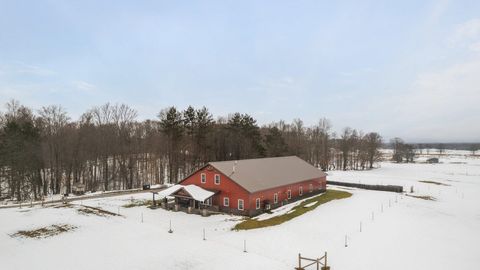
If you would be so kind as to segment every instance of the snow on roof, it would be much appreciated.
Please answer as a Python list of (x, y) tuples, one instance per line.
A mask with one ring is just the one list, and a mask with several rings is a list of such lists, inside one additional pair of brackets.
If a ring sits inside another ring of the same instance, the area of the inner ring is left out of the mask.
[(182, 185), (174, 185), (170, 187), (169, 187), (166, 189), (162, 190), (158, 192), (158, 197), (160, 198), (164, 198), (169, 196), (173, 193), (174, 193), (183, 187)]
[(186, 185), (188, 186), (183, 186), (183, 189), (192, 196), (192, 198), (198, 201), (202, 201), (202, 202), (206, 200), (215, 194), (215, 193), (204, 189), (195, 185)]
[(177, 192), (181, 189), (185, 190), (194, 200), (203, 202), (215, 194), (215, 193), (204, 189), (195, 185), (175, 185), (159, 192), (158, 195), (160, 198), (164, 198), (168, 196), (172, 196), (173, 194)]

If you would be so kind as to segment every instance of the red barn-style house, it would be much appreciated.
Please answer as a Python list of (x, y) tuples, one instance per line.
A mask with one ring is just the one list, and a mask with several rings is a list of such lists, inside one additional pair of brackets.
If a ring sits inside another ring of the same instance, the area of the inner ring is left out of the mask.
[(228, 213), (251, 216), (259, 214), (266, 210), (272, 209), (302, 198), (326, 191), (326, 174), (303, 160), (295, 156), (266, 158), (229, 161), (211, 162), (202, 167), (170, 189), (170, 196), (175, 197), (177, 203), (194, 208), (205, 207)]

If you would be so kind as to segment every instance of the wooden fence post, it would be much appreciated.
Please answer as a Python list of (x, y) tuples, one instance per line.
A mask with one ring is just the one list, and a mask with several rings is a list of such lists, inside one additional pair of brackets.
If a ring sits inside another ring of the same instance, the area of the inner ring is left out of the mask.
[(301, 269), (301, 255), (299, 252), (298, 257), (298, 265), (299, 263), (298, 269)]
[(325, 267), (327, 267), (327, 252), (325, 252)]

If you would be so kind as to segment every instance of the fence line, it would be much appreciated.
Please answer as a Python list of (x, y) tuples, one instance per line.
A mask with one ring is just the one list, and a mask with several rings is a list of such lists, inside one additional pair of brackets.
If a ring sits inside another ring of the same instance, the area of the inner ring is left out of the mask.
[(350, 187), (360, 188), (362, 189), (373, 190), (384, 191), (402, 193), (403, 191), (403, 186), (389, 185), (374, 185), (355, 183), (344, 182), (332, 181), (327, 181), (327, 184), (332, 185)]

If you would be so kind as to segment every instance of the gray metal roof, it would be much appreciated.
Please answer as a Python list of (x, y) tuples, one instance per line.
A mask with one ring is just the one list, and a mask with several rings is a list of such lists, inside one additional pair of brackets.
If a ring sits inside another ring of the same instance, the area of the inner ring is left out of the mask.
[(263, 158), (232, 161), (209, 162), (209, 164), (230, 178), (251, 193), (272, 188), (277, 187), (326, 176), (320, 169), (316, 168), (305, 161), (295, 156), (289, 156), (285, 157)]

